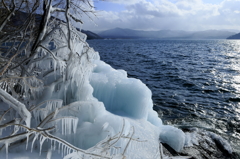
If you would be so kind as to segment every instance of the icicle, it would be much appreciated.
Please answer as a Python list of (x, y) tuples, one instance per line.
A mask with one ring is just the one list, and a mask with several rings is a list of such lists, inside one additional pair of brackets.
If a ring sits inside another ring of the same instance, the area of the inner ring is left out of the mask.
[[(59, 68), (60, 70), (60, 74), (64, 76), (64, 70), (66, 66), (65, 62), (63, 61), (58, 61)], [(63, 77), (63, 79), (64, 79), (64, 78)]]
[(64, 135), (64, 119), (62, 119), (62, 135)]
[(78, 121), (78, 118), (72, 117), (65, 117), (67, 118), (63, 118), (62, 121), (62, 133), (63, 135), (70, 134), (73, 132), (76, 133)]
[(8, 147), (9, 145), (6, 141), (5, 145), (6, 149), (6, 159), (8, 159)]
[(60, 153), (61, 143), (59, 143), (58, 146), (58, 153)]
[(26, 137), (27, 137), (26, 146), (26, 151), (28, 147), (29, 138), (29, 134), (27, 134)]
[(54, 143), (54, 148), (53, 146), (55, 152), (56, 148), (56, 141), (54, 140), (53, 139)]
[(69, 147), (68, 149), (68, 153), (66, 154), (70, 154), (71, 153), (71, 149)]
[(52, 153), (52, 149), (48, 149), (48, 150), (47, 154), (46, 159), (51, 159)]
[(53, 110), (52, 109), (53, 102), (51, 101), (47, 101), (47, 104), (45, 108), (49, 111)]
[(64, 153), (63, 155), (64, 145), (62, 143), (61, 148), (61, 154), (63, 158)]
[(43, 144), (46, 139), (46, 137), (42, 136), (41, 135), (40, 144), (40, 152), (39, 152), (41, 156), (42, 146)]
[(60, 100), (55, 100), (51, 101), (47, 101), (47, 103), (46, 108), (48, 112), (52, 112), (56, 110), (58, 108), (62, 107), (62, 102), (64, 101)]
[(63, 152), (63, 156), (65, 156), (66, 152), (66, 150), (65, 152), (66, 147), (67, 146), (63, 147), (62, 152), (63, 150), (62, 154)]
[(37, 110), (35, 110), (34, 109), (33, 114), (39, 124), (40, 120), (40, 112), (37, 108)]
[(68, 119), (64, 119), (64, 131), (66, 136), (67, 132), (67, 129), (69, 125), (67, 125), (69, 120)]
[(70, 120), (68, 124), (69, 124), (68, 127), (68, 134), (71, 134), (72, 129), (70, 128), (73, 128), (73, 124), (74, 120)]
[(64, 119), (64, 131), (66, 136), (67, 132), (67, 130), (68, 124), (67, 126), (68, 123), (66, 122), (70, 120), (66, 119), (68, 118)]
[[(65, 85), (64, 88), (64, 104), (68, 103), (67, 102), (67, 85)], [(67, 80), (65, 78), (62, 79)]]
[(56, 81), (56, 73), (57, 75), (56, 70), (57, 62), (54, 60), (53, 61), (54, 74), (55, 79)]
[(38, 133), (37, 135), (35, 131), (35, 136), (33, 140), (31, 148), (31, 152), (32, 152), (34, 143), (37, 138), (38, 138)]
[(67, 153), (67, 146), (65, 146), (64, 151), (64, 157)]
[(50, 142), (51, 148), (52, 151), (53, 149), (53, 140), (49, 140), (52, 142)]
[(79, 119), (77, 117), (76, 120), (73, 120), (73, 130), (74, 134), (76, 134), (78, 122)]
[(48, 69), (46, 70), (50, 70), (51, 68), (51, 62), (49, 62), (48, 65)]
[(67, 122), (71, 119), (66, 119), (68, 118), (64, 119), (64, 124), (65, 128), (64, 126), (65, 135), (69, 133), (67, 132), (68, 130), (69, 124), (68, 126), (69, 122)]

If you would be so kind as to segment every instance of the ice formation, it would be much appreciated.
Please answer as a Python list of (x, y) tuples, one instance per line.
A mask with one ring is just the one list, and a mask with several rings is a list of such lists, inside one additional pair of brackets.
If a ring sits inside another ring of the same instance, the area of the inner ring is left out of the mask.
[[(17, 110), (25, 121), (27, 126), (37, 126), (37, 130), (29, 129), (27, 134), (23, 135), (29, 140), (29, 133), (32, 137), (31, 149), (34, 149), (38, 139), (40, 153), (44, 150), (48, 156), (54, 156), (56, 147), (58, 146), (66, 159), (85, 158), (102, 158), (102, 156), (114, 158), (122, 158), (125, 156), (132, 159), (147, 159), (160, 158), (159, 142), (165, 142), (177, 151), (181, 151), (185, 142), (185, 135), (181, 130), (171, 126), (163, 125), (161, 120), (153, 109), (152, 95), (147, 86), (137, 79), (127, 77), (127, 73), (123, 70), (115, 70), (111, 66), (100, 60), (99, 54), (87, 45), (85, 35), (73, 29), (71, 35), (71, 51), (65, 46), (66, 42), (67, 28), (66, 24), (62, 24), (49, 29), (47, 33), (48, 37), (43, 39), (39, 52), (28, 67), (31, 70), (38, 69), (41, 73), (37, 76), (43, 80), (42, 93), (38, 93), (36, 99), (29, 102), (35, 107), (29, 108), (33, 115), (31, 116), (23, 104), (17, 102), (11, 103), (6, 100), (10, 98), (5, 92), (0, 90), (1, 95), (4, 97), (3, 101), (14, 106), (18, 105)], [(52, 131), (52, 126), (56, 126), (56, 131)], [(34, 81), (29, 85), (37, 85)], [(50, 144), (51, 150), (48, 149)]]
[(25, 121), (26, 125), (30, 127), (31, 119), (31, 115), (27, 109), (26, 109), (25, 105), (18, 101), (10, 95), (0, 88), (0, 98), (6, 103), (12, 106), (19, 114)]

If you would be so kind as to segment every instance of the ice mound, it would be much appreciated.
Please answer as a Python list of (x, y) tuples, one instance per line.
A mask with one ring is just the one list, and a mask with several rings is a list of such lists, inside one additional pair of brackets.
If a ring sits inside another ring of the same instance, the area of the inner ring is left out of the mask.
[[(46, 92), (45, 100), (58, 98), (63, 99), (63, 103), (69, 105), (74, 110), (58, 114), (58, 117), (74, 115), (79, 120), (74, 134), (64, 134), (61, 132), (57, 133), (58, 136), (80, 148), (86, 150), (90, 149), (103, 141), (107, 137), (112, 137), (119, 134), (122, 134), (122, 138), (113, 143), (116, 148), (111, 149), (109, 153), (113, 156), (119, 154), (133, 158), (155, 158), (160, 155), (159, 150), (159, 141), (169, 144), (175, 151), (180, 151), (184, 145), (185, 139), (182, 131), (171, 126), (167, 126), (163, 125), (161, 120), (153, 109), (153, 103), (151, 98), (152, 94), (148, 87), (139, 80), (137, 79), (127, 77), (127, 73), (123, 70), (116, 70), (101, 60), (99, 54), (91, 48), (84, 42), (78, 43), (74, 48), (78, 54), (71, 57), (69, 65), (66, 69), (67, 75), (65, 78), (69, 80), (58, 82), (58, 91), (52, 93), (52, 95)], [(53, 89), (50, 87), (46, 89)], [(50, 92), (49, 90), (45, 91)]]
[[(150, 90), (140, 80), (132, 78), (128, 78), (126, 72), (122, 70), (115, 70), (111, 67), (102, 61), (98, 60), (94, 61), (96, 65), (92, 74), (90, 83), (94, 89), (93, 96), (97, 98), (98, 100), (103, 102), (106, 110), (114, 114), (121, 115), (137, 119), (143, 119), (147, 120), (148, 116), (148, 113), (152, 111), (152, 107), (153, 105), (151, 97), (152, 95)], [(161, 120), (157, 117), (157, 113), (155, 112), (150, 115), (156, 116), (155, 120), (161, 124)]]
[(93, 88), (93, 96), (104, 103), (106, 110), (116, 115), (130, 118), (135, 120), (140, 119), (143, 121), (147, 121), (156, 126), (154, 131), (159, 131), (160, 135), (159, 137), (160, 141), (166, 143), (170, 146), (177, 151), (179, 151), (183, 148), (185, 141), (185, 136), (183, 132), (179, 129), (175, 128), (171, 126), (163, 126), (160, 118), (158, 118), (157, 113), (152, 109), (153, 105), (151, 97), (151, 92), (146, 85), (139, 80), (132, 78), (127, 78), (127, 73), (123, 70), (115, 70), (109, 65), (99, 60), (94, 61), (95, 66), (92, 73), (90, 83)]
[[(31, 72), (38, 70), (39, 74), (38, 76), (42, 81), (42, 86), (35, 98), (28, 96), (24, 96), (29, 104), (35, 106), (31, 108), (31, 116), (25, 118), (32, 121), (26, 123), (32, 127), (36, 127), (36, 131), (30, 128), (31, 134), (31, 150), (46, 152), (49, 157), (59, 156), (54, 148), (58, 147), (65, 159), (82, 158), (83, 156), (87, 158), (116, 158), (147, 159), (160, 158), (159, 142), (163, 142), (169, 145), (177, 151), (181, 151), (185, 142), (185, 135), (181, 130), (170, 126), (163, 125), (161, 120), (153, 109), (152, 94), (148, 87), (139, 80), (127, 77), (127, 73), (123, 70), (115, 70), (111, 66), (100, 60), (99, 54), (91, 48), (85, 41), (87, 36), (73, 29), (71, 41), (71, 49), (58, 49), (66, 47), (67, 39), (59, 37), (65, 37), (68, 33), (66, 24), (62, 24), (48, 30), (48, 38), (44, 38), (41, 45), (46, 49), (39, 49), (40, 51), (28, 68)], [(19, 147), (19, 149), (9, 149), (10, 153), (25, 151), (26, 147)], [(4, 91), (0, 91), (5, 102), (9, 97)], [(20, 137), (28, 139), (28, 132)], [(12, 143), (4, 143), (8, 153), (8, 146)], [(56, 46), (52, 47), (55, 40)], [(47, 52), (51, 49), (51, 55)], [(12, 103), (14, 106), (20, 103)], [(54, 127), (54, 131), (50, 128)]]

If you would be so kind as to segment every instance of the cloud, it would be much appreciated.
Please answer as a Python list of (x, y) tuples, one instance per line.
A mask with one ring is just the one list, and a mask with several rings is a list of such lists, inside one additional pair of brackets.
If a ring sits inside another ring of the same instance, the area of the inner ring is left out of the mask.
[(164, 0), (162, 3), (156, 2), (158, 1), (152, 2), (142, 1), (134, 4), (127, 7), (128, 10), (133, 11), (130, 13), (132, 13), (139, 16), (145, 16), (162, 17), (167, 17), (178, 16), (182, 13), (179, 12), (179, 10), (174, 4), (170, 3), (169, 2)]
[[(223, 0), (219, 4), (215, 4), (205, 3), (201, 0), (177, 0), (173, 1), (165, 0), (129, 0), (124, 2), (125, 10), (119, 12), (107, 11), (97, 12), (97, 18), (94, 20), (98, 27), (94, 27), (88, 23), (86, 24), (85, 28), (91, 30), (103, 30), (118, 27), (135, 29), (148, 30), (159, 30), (163, 29), (180, 30), (195, 30), (218, 29), (239, 29), (240, 21), (239, 19), (240, 15), (240, 0)], [(111, 2), (116, 3), (121, 3), (124, 1), (116, 0), (111, 0)]]
[(128, 5), (137, 3), (143, 1), (141, 0), (104, 0), (105, 2), (109, 2), (123, 4)]
[(240, 11), (240, 0), (226, 0), (222, 2), (220, 6), (219, 11), (222, 13), (220, 14), (227, 15), (233, 15), (234, 13), (234, 11)]

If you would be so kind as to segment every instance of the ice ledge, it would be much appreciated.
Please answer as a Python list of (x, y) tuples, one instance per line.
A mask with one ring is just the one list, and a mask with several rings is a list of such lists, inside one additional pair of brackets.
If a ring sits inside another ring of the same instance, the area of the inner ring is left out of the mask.
[[(181, 151), (184, 145), (185, 141), (185, 136), (182, 130), (172, 127), (174, 126), (163, 125), (161, 120), (153, 109), (152, 94), (148, 87), (139, 80), (132, 78), (128, 78), (126, 72), (122, 70), (115, 70), (109, 65), (104, 62), (99, 60), (94, 61), (95, 66), (92, 73), (90, 83), (93, 88), (93, 96), (97, 98), (99, 101), (103, 102), (105, 107), (107, 111), (116, 115), (129, 118), (135, 120), (149, 121), (155, 128), (151, 128), (154, 134), (154, 131), (159, 131), (157, 142), (159, 140), (164, 143), (166, 143), (172, 147), (176, 151)], [(145, 131), (148, 131), (146, 127)], [(136, 124), (133, 126), (137, 126)]]

